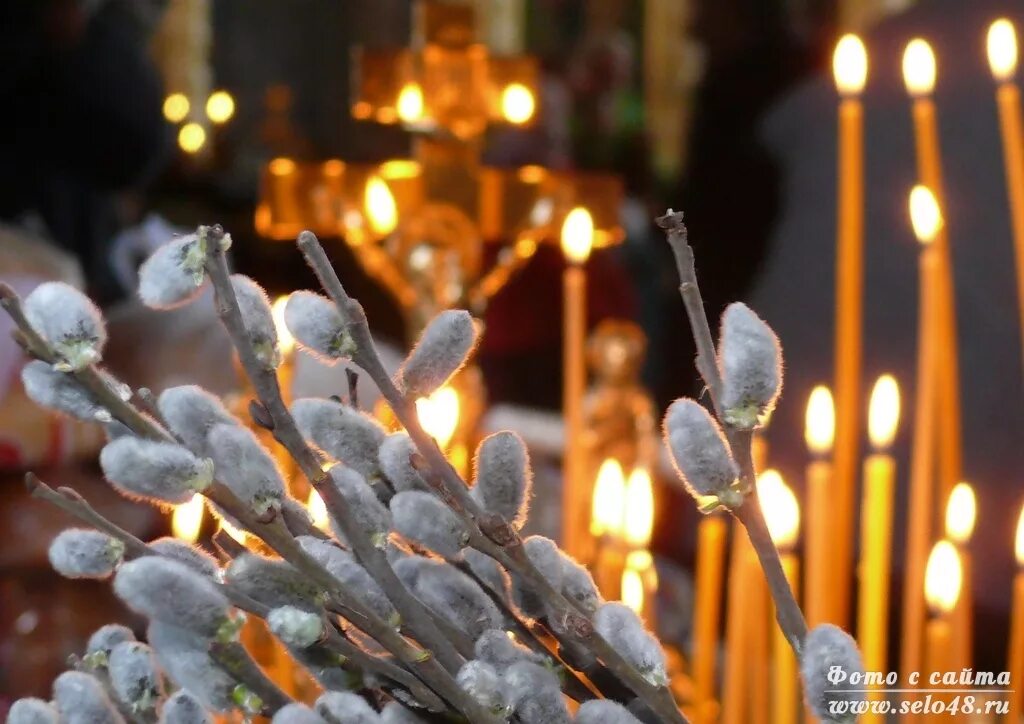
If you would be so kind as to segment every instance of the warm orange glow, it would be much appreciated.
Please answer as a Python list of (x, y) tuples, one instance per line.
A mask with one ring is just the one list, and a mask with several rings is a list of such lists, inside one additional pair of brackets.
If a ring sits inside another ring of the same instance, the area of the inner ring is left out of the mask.
[(272, 316), (278, 336), (278, 343), (281, 354), (286, 357), (293, 351), (295, 344), (295, 340), (285, 322), (284, 314), (286, 305), (288, 300), (288, 295), (283, 295), (276, 298), (272, 305)]
[(438, 445), (443, 449), (449, 444), (458, 425), (460, 412), (460, 403), (457, 391), (451, 385), (445, 385), (435, 391), (427, 397), (419, 398), (416, 402), (417, 415), (421, 424), (426, 432), (437, 441)]
[(171, 93), (165, 99), (162, 108), (163, 114), (166, 119), (174, 124), (182, 121), (187, 117), (191, 107), (188, 97), (182, 93)]
[(628, 545), (638, 548), (645, 548), (650, 541), (652, 532), (654, 515), (654, 499), (651, 479), (647, 470), (642, 468), (636, 468), (631, 473), (626, 483), (625, 492), (625, 509), (623, 529), (623, 536)]
[(590, 531), (593, 536), (609, 535), (616, 536), (621, 534), (624, 525), (623, 513), (626, 491), (625, 477), (620, 463), (612, 458), (608, 458), (600, 466), (594, 487), (590, 525)]
[(863, 89), (866, 82), (868, 67), (868, 61), (864, 44), (858, 36), (853, 34), (847, 34), (840, 39), (836, 46), (833, 57), (833, 69), (834, 77), (837, 88), (841, 94), (850, 95), (859, 94)]
[(955, 547), (949, 541), (943, 540), (935, 544), (928, 558), (925, 575), (925, 597), (928, 605), (935, 614), (948, 614), (956, 607), (962, 583), (962, 569), (960, 557)]
[(1003, 18), (995, 21), (991, 24), (987, 36), (987, 52), (989, 65), (994, 78), (1000, 81), (1010, 80), (1016, 71), (1018, 56), (1017, 40), (1014, 25), (1008, 20)]
[(424, 100), (421, 87), (416, 82), (409, 82), (404, 85), (399, 94), (396, 105), (397, 116), (404, 122), (409, 123), (416, 122), (422, 118), (424, 111)]
[(235, 110), (235, 102), (231, 94), (224, 90), (220, 90), (212, 93), (208, 98), (206, 104), (206, 113), (211, 122), (215, 124), (221, 124), (225, 123), (233, 117)]
[(977, 510), (976, 497), (971, 486), (965, 482), (959, 482), (952, 489), (947, 503), (945, 515), (945, 528), (947, 538), (958, 545), (962, 546), (968, 543), (975, 527)]
[(646, 603), (647, 591), (657, 591), (657, 574), (651, 554), (645, 550), (631, 551), (627, 556), (621, 580), (621, 602), (638, 614), (643, 612)]
[(378, 235), (385, 236), (394, 231), (398, 224), (397, 211), (397, 206), (393, 195), (385, 182), (379, 176), (373, 176), (367, 181), (364, 202), (365, 212), (371, 228)]
[(835, 413), (832, 395), (828, 387), (820, 385), (813, 389), (808, 401), (805, 418), (805, 441), (809, 450), (816, 455), (827, 455), (831, 451), (835, 433)]
[(931, 190), (926, 186), (918, 184), (911, 191), (909, 198), (909, 209), (914, 233), (919, 242), (923, 244), (930, 244), (937, 236), (943, 227), (944, 221), (937, 199)]
[(528, 87), (520, 83), (512, 83), (504, 88), (501, 98), (501, 108), (503, 117), (512, 124), (523, 124), (530, 120), (534, 114), (536, 105), (533, 93)]
[(770, 534), (777, 547), (783, 550), (791, 549), (795, 544), (799, 534), (800, 520), (800, 508), (795, 496), (778, 471), (769, 468), (759, 475), (757, 481), (758, 496)]
[(637, 613), (641, 613), (644, 605), (644, 597), (643, 582), (639, 572), (630, 568), (624, 568), (621, 581), (621, 602)]
[(322, 498), (316, 490), (311, 487), (310, 492), (307, 500), (306, 507), (315, 527), (326, 532), (329, 531), (329, 518), (326, 506)]
[(883, 449), (891, 446), (895, 437), (900, 417), (900, 399), (898, 385), (893, 375), (885, 374), (878, 378), (873, 388), (869, 402), (868, 419), (869, 438), (873, 447), (877, 449)]
[(324, 162), (322, 166), (323, 174), (328, 177), (335, 178), (342, 176), (345, 169), (345, 163), (338, 159), (331, 159)]
[(285, 157), (278, 157), (271, 160), (268, 165), (268, 169), (272, 176), (287, 176), (293, 174), (296, 169), (296, 164), (292, 159)]
[(910, 41), (905, 49), (902, 65), (904, 81), (908, 93), (914, 96), (930, 95), (934, 89), (936, 78), (936, 59), (931, 47), (925, 40), (917, 38)]
[(175, 506), (173, 510), (171, 523), (173, 535), (180, 540), (189, 543), (195, 543), (199, 536), (203, 521), (205, 510), (205, 504), (203, 496), (196, 493), (189, 502)]
[(570, 262), (577, 265), (585, 263), (589, 256), (593, 245), (594, 235), (594, 226), (592, 217), (587, 209), (577, 206), (566, 215), (561, 232), (561, 244), (563, 252)]
[(182, 126), (178, 134), (178, 144), (181, 149), (187, 153), (194, 154), (200, 151), (206, 143), (206, 132), (200, 124), (193, 122), (189, 122)]
[(219, 528), (229, 535), (233, 539), (241, 545), (245, 545), (247, 536), (247, 532), (234, 526), (223, 518), (219, 520)]
[(1015, 555), (1019, 566), (1024, 566), (1024, 507), (1022, 507), (1021, 513), (1018, 522), (1015, 541)]

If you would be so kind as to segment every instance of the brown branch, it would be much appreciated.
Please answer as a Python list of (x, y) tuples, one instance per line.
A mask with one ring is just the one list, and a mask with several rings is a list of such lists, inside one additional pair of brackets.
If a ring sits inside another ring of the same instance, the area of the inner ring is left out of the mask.
[(260, 699), (261, 705), (258, 713), (269, 717), (288, 704), (294, 701), (270, 680), (251, 657), (242, 644), (236, 641), (214, 641), (210, 643), (209, 654), (223, 669)]

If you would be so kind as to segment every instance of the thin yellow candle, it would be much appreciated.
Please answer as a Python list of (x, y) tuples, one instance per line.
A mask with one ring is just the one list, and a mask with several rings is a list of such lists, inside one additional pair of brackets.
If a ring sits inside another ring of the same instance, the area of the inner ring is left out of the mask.
[(728, 585), (725, 664), (721, 704), (722, 724), (746, 724), (750, 707), (750, 670), (751, 652), (747, 637), (751, 618), (757, 615), (758, 606), (750, 604), (755, 600), (758, 583), (763, 580), (754, 550), (742, 526), (734, 522), (733, 526)]
[(972, 575), (972, 557), (968, 547), (975, 527), (977, 508), (976, 498), (972, 488), (967, 482), (959, 482), (952, 490), (947, 502), (945, 514), (945, 536), (956, 547), (960, 557), (963, 581), (956, 609), (952, 615), (953, 641), (953, 661), (957, 669), (970, 667), (972, 662), (973, 640), (973, 599), (971, 587)]
[(588, 509), (588, 484), (583, 478), (585, 463), (580, 442), (582, 435), (582, 406), (586, 383), (585, 353), (586, 319), (586, 278), (583, 266), (589, 257), (593, 245), (594, 227), (591, 215), (585, 208), (576, 207), (567, 214), (561, 232), (561, 245), (568, 264), (564, 272), (563, 353), (563, 407), (565, 426), (563, 477), (563, 535), (566, 551), (578, 556), (585, 546), (586, 525), (585, 516)]
[(1021, 715), (1024, 711), (1024, 508), (1022, 508), (1016, 531), (1015, 552), (1019, 571), (1014, 578), (1009, 648), (1006, 666), (1011, 675), (1009, 699), (1009, 709), (1006, 721), (1011, 722), (1019, 721)]
[(938, 265), (933, 243), (943, 224), (941, 211), (935, 198), (928, 188), (918, 185), (911, 191), (909, 205), (912, 227), (921, 247), (919, 258), (919, 319), (913, 438), (911, 462), (904, 596), (902, 618), (901, 670), (904, 680), (912, 672), (920, 670), (923, 649), (922, 638), (925, 621), (925, 602), (923, 597), (924, 573), (931, 533), (931, 518), (933, 514), (935, 471), (935, 434), (934, 419), (937, 412), (935, 397), (935, 358), (938, 353), (935, 336), (931, 330), (937, 318), (936, 302)]
[[(795, 592), (798, 587), (799, 561), (793, 550), (799, 534), (800, 512), (796, 497), (776, 470), (767, 470), (757, 479), (758, 494), (770, 534), (779, 552), (782, 566), (791, 587)], [(799, 702), (798, 683), (799, 679), (797, 661), (788, 640), (780, 628), (774, 625), (772, 640), (773, 677), (771, 711), (773, 724), (792, 724), (798, 721)]]
[(834, 440), (835, 418), (832, 396), (827, 386), (818, 386), (813, 389), (808, 401), (805, 422), (805, 439), (812, 458), (806, 469), (807, 508), (808, 514), (805, 562), (807, 572), (805, 610), (810, 627), (832, 620), (831, 597), (833, 593), (831, 569), (834, 557), (832, 544), (837, 533), (834, 527), (834, 491), (832, 485), (832, 466), (828, 458)]
[(833, 521), (834, 551), (830, 569), (835, 608), (828, 613), (835, 623), (843, 625), (848, 617), (849, 593), (855, 513), (854, 509), (859, 436), (860, 398), (860, 381), (862, 369), (864, 194), (863, 153), (863, 111), (859, 96), (866, 82), (868, 63), (864, 45), (856, 35), (848, 34), (839, 40), (832, 58), (836, 85), (841, 97), (839, 112), (838, 205), (835, 278), (836, 298), (835, 321), (834, 378), (837, 415), (835, 432)]
[(717, 720), (717, 706), (715, 702), (716, 685), (716, 670), (724, 572), (724, 561), (727, 521), (721, 513), (704, 516), (698, 526), (697, 558), (695, 576), (695, 592), (692, 663), (696, 705), (696, 724), (710, 724)]
[[(949, 541), (943, 540), (935, 544), (928, 559), (924, 593), (932, 618), (928, 623), (926, 636), (927, 650), (926, 666), (921, 677), (928, 677), (937, 672), (941, 674), (955, 669), (951, 650), (952, 634), (951, 614), (955, 609), (962, 583), (962, 575), (960, 559), (955, 547)], [(935, 713), (928, 716), (926, 721), (948, 721), (948, 715)]]
[[(863, 501), (861, 511), (861, 554), (859, 575), (858, 618), (857, 633), (866, 671), (886, 671), (887, 637), (889, 614), (895, 461), (889, 451), (895, 436), (899, 420), (900, 404), (898, 385), (892, 375), (883, 375), (876, 381), (871, 395), (868, 414), (869, 438), (874, 451), (865, 461), (863, 473)], [(884, 721), (884, 716), (875, 712), (866, 712), (863, 717), (864, 723)], [(869, 694), (869, 700), (878, 701), (883, 697), (874, 689)]]
[(994, 78), (998, 83), (996, 94), (1004, 153), (1004, 163), (1016, 260), (1019, 312), (1022, 335), (1024, 339), (1024, 117), (1022, 113), (1019, 87), (1013, 80), (1017, 66), (1018, 54), (1016, 34), (1013, 24), (1008, 19), (998, 19), (990, 26), (987, 37), (987, 52), (990, 67)]
[[(937, 371), (934, 383), (937, 387), (939, 449), (939, 490), (945, 498), (961, 475), (961, 432), (956, 320), (951, 256), (948, 238), (943, 224), (931, 243), (936, 256), (937, 314), (934, 329), (937, 339), (934, 344), (943, 352), (936, 356)], [(913, 99), (913, 115), (918, 175), (921, 183), (930, 189), (941, 208), (945, 208), (944, 191), (936, 110), (932, 95), (936, 80), (936, 59), (930, 45), (922, 39), (914, 39), (906, 47), (903, 58), (903, 76), (908, 93)]]
[(620, 463), (612, 458), (607, 458), (600, 466), (593, 489), (589, 532), (599, 542), (593, 571), (598, 588), (607, 599), (619, 599), (625, 555), (621, 539), (623, 530), (626, 480)]

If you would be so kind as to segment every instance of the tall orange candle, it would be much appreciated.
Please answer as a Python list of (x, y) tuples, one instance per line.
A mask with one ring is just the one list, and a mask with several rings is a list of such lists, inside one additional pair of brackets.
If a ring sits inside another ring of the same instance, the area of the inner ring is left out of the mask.
[[(887, 672), (888, 621), (889, 614), (895, 461), (889, 451), (894, 439), (899, 419), (900, 405), (898, 386), (891, 375), (883, 375), (876, 382), (871, 395), (868, 414), (869, 438), (874, 451), (865, 461), (863, 473), (863, 499), (861, 511), (861, 555), (859, 569), (859, 583), (857, 633), (866, 671)], [(865, 723), (885, 721), (881, 714), (869, 710), (862, 718)], [(878, 701), (883, 697), (877, 690), (869, 692), (869, 700)]]
[(805, 557), (806, 571), (805, 610), (809, 626), (813, 627), (819, 624), (832, 621), (832, 597), (834, 593), (831, 570), (834, 558), (833, 543), (837, 534), (834, 525), (834, 494), (831, 463), (827, 460), (834, 440), (835, 416), (831, 393), (827, 387), (819, 386), (813, 389), (807, 404), (805, 428), (805, 439), (810, 453), (813, 457), (806, 470), (807, 513)]
[(998, 84), (996, 95), (1004, 153), (1004, 162), (1016, 262), (1020, 324), (1024, 340), (1024, 119), (1022, 113), (1019, 87), (1013, 80), (1017, 66), (1017, 43), (1015, 29), (1012, 23), (1005, 19), (999, 19), (990, 26), (987, 37), (987, 51), (989, 63), (993, 76)]
[(586, 384), (585, 350), (586, 336), (586, 278), (583, 266), (589, 257), (593, 242), (594, 228), (591, 214), (583, 207), (576, 207), (567, 214), (561, 232), (562, 249), (568, 263), (564, 273), (563, 354), (563, 407), (565, 427), (563, 474), (563, 535), (565, 548), (572, 555), (580, 555), (584, 547), (587, 528), (586, 513), (590, 509), (588, 497), (589, 486), (584, 478), (585, 459), (580, 443), (582, 435), (582, 407)]
[(955, 669), (966, 668), (972, 666), (973, 636), (973, 597), (971, 588), (972, 576), (972, 558), (969, 548), (970, 541), (975, 527), (977, 505), (973, 490), (968, 483), (959, 482), (952, 490), (948, 499), (945, 512), (945, 536), (956, 548), (960, 558), (962, 574), (962, 585), (956, 608), (952, 613), (952, 656)]
[(721, 708), (723, 724), (746, 724), (750, 705), (750, 647), (746, 637), (749, 629), (748, 621), (755, 615), (755, 606), (750, 606), (750, 592), (757, 590), (757, 582), (763, 579), (755, 553), (742, 525), (734, 521), (732, 528), (732, 548), (729, 567), (725, 659)]
[[(932, 241), (937, 267), (937, 319), (934, 326), (937, 368), (934, 383), (937, 387), (939, 451), (939, 489), (944, 499), (960, 477), (961, 459), (961, 435), (958, 356), (954, 289), (950, 248), (944, 224)], [(936, 78), (936, 60), (930, 45), (922, 39), (914, 39), (907, 45), (903, 58), (903, 72), (906, 88), (913, 100), (913, 119), (919, 181), (931, 190), (941, 208), (945, 208), (944, 189), (936, 111), (932, 95)]]
[(938, 353), (933, 327), (937, 317), (936, 302), (938, 265), (933, 242), (942, 226), (942, 215), (934, 195), (925, 186), (915, 186), (910, 195), (910, 213), (914, 231), (921, 245), (919, 260), (919, 291), (917, 368), (914, 395), (914, 434), (912, 446), (904, 593), (902, 620), (901, 672), (904, 680), (913, 672), (920, 670), (923, 651), (922, 637), (925, 620), (925, 604), (923, 596), (924, 574), (931, 534), (931, 520), (934, 508), (935, 456), (935, 359)]
[(1010, 722), (1018, 721), (1024, 710), (1024, 508), (1022, 508), (1016, 531), (1015, 548), (1018, 571), (1014, 579), (1013, 589), (1010, 637), (1006, 668), (1011, 674), (1008, 715), (1005, 721)]
[(695, 600), (694, 609), (692, 666), (697, 710), (694, 718), (698, 724), (711, 724), (717, 720), (717, 707), (715, 703), (716, 685), (716, 670), (724, 572), (724, 561), (727, 521), (722, 514), (710, 514), (701, 520), (698, 527), (697, 559), (695, 575)]
[[(927, 654), (925, 670), (920, 673), (926, 683), (933, 673), (942, 674), (956, 669), (952, 654), (953, 629), (951, 616), (956, 607), (962, 584), (962, 574), (959, 554), (950, 542), (943, 540), (935, 544), (929, 556), (926, 573), (924, 594), (932, 616), (927, 625), (926, 636), (926, 650)], [(935, 713), (927, 716), (925, 721), (948, 722), (948, 713)]]
[(864, 45), (856, 35), (847, 34), (838, 43), (832, 60), (836, 86), (842, 98), (839, 107), (838, 202), (835, 280), (836, 298), (835, 320), (834, 385), (837, 412), (833, 466), (835, 491), (834, 508), (834, 552), (830, 568), (835, 607), (829, 616), (840, 626), (848, 619), (849, 595), (852, 567), (852, 544), (855, 514), (854, 510), (859, 437), (860, 393), (862, 368), (864, 191), (863, 164), (863, 111), (859, 96), (866, 82), (868, 63)]

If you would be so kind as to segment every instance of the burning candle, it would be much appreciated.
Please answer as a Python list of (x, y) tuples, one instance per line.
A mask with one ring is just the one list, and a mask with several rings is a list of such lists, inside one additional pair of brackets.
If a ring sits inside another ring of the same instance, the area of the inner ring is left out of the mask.
[(835, 430), (835, 416), (832, 395), (826, 386), (818, 386), (813, 389), (808, 401), (805, 420), (805, 440), (812, 459), (806, 470), (807, 507), (809, 512), (805, 558), (807, 569), (805, 609), (809, 625), (813, 626), (832, 620), (831, 598), (834, 594), (832, 572), (834, 553), (832, 545), (836, 535), (834, 524), (834, 497), (832, 485), (832, 466), (827, 457), (832, 449)]
[(646, 550), (633, 550), (626, 557), (621, 582), (621, 601), (635, 611), (645, 622), (649, 628), (655, 629), (655, 608), (658, 578), (652, 555)]
[[(742, 526), (734, 524), (732, 540), (734, 548), (730, 556), (727, 611), (725, 667), (721, 705), (723, 724), (747, 724), (754, 716), (751, 678), (753, 658), (757, 655), (766, 656), (768, 651), (755, 652), (750, 635), (753, 624), (759, 617), (767, 615), (766, 602), (761, 603), (765, 596), (764, 583), (756, 554)], [(768, 712), (766, 707), (757, 715), (766, 716)]]
[(565, 423), (565, 446), (563, 470), (563, 536), (566, 549), (572, 555), (579, 555), (585, 547), (586, 524), (582, 518), (587, 509), (587, 485), (582, 475), (585, 463), (580, 442), (582, 435), (582, 406), (586, 383), (585, 351), (586, 323), (586, 279), (584, 267), (592, 249), (594, 234), (593, 218), (585, 208), (575, 207), (566, 215), (561, 232), (561, 244), (567, 263), (563, 279), (564, 292), (563, 333), (563, 411)]
[(379, 237), (384, 237), (392, 233), (398, 227), (398, 213), (397, 204), (394, 196), (387, 184), (380, 176), (374, 175), (367, 180), (364, 193), (364, 216), (370, 230)]
[(1009, 711), (1006, 718), (1007, 722), (1019, 721), (1019, 717), (1024, 709), (1024, 508), (1022, 508), (1016, 531), (1015, 548), (1018, 571), (1014, 579), (1010, 637), (1007, 664), (1007, 669), (1011, 675), (1009, 702)]
[(205, 512), (205, 503), (203, 495), (196, 493), (189, 502), (175, 506), (173, 510), (171, 523), (173, 535), (177, 538), (187, 543), (195, 543), (198, 539), (201, 530)]
[[(955, 669), (951, 655), (952, 629), (950, 617), (957, 604), (962, 582), (961, 560), (955, 548), (949, 541), (943, 540), (935, 544), (928, 559), (925, 581), (924, 595), (932, 615), (927, 627), (926, 640), (926, 668), (921, 677), (929, 677), (936, 672), (941, 674)], [(928, 721), (947, 721), (947, 713), (929, 715)]]
[(1019, 88), (1013, 79), (1017, 65), (1017, 41), (1014, 25), (1008, 19), (998, 19), (990, 26), (987, 37), (987, 51), (989, 64), (994, 78), (998, 84), (996, 95), (1004, 153), (1004, 163), (1016, 260), (1020, 325), (1024, 339), (1024, 120), (1022, 114)]
[(834, 477), (835, 493), (831, 503), (834, 553), (830, 562), (831, 584), (835, 591), (829, 616), (840, 625), (847, 619), (855, 512), (856, 467), (858, 458), (860, 395), (860, 380), (862, 368), (863, 232), (864, 228), (863, 157), (863, 112), (860, 97), (866, 81), (868, 66), (866, 51), (859, 37), (849, 34), (842, 37), (835, 48), (833, 66), (836, 86), (841, 98), (839, 109), (838, 198), (835, 282), (836, 287), (834, 377), (837, 417), (835, 422)]
[(710, 724), (718, 719), (715, 702), (716, 664), (717, 660), (727, 525), (725, 517), (720, 514), (711, 514), (702, 518), (698, 527), (698, 532), (693, 633), (693, 674), (697, 712), (695, 718), (698, 724)]
[[(944, 225), (940, 225), (932, 241), (938, 269), (935, 274), (937, 287), (935, 302), (937, 310), (933, 330), (937, 337), (934, 343), (942, 352), (934, 357), (937, 367), (934, 383), (937, 387), (939, 451), (939, 488), (943, 496), (948, 495), (960, 475), (961, 458), (960, 412), (956, 322), (953, 279), (949, 245)], [(903, 59), (903, 74), (908, 94), (913, 98), (913, 115), (918, 175), (921, 183), (930, 189), (940, 207), (944, 209), (944, 190), (936, 112), (932, 96), (936, 79), (936, 60), (930, 45), (922, 39), (914, 39), (906, 47)]]
[(325, 532), (330, 532), (330, 520), (326, 505), (322, 498), (315, 488), (311, 487), (307, 501), (306, 508), (315, 527)]
[(918, 185), (911, 191), (909, 205), (912, 225), (921, 247), (919, 258), (919, 315), (916, 383), (915, 387), (914, 432), (910, 473), (909, 516), (902, 626), (901, 667), (904, 677), (920, 669), (925, 611), (922, 595), (925, 565), (931, 533), (931, 519), (933, 507), (935, 436), (934, 419), (937, 412), (935, 400), (935, 359), (939, 352), (935, 345), (937, 341), (931, 330), (937, 318), (936, 302), (938, 265), (933, 242), (939, 233), (943, 222), (940, 208), (934, 196), (928, 188)]
[[(758, 479), (757, 485), (758, 493), (770, 534), (779, 551), (781, 563), (791, 588), (798, 591), (799, 561), (793, 550), (799, 534), (800, 512), (796, 497), (776, 470), (766, 470)], [(789, 724), (798, 721), (799, 700), (798, 689), (799, 676), (796, 659), (786, 636), (776, 624), (773, 628), (772, 644), (773, 678), (771, 711), (773, 724)]]
[(945, 512), (945, 536), (956, 548), (960, 558), (963, 583), (957, 605), (952, 617), (953, 637), (953, 660), (956, 668), (971, 667), (973, 644), (972, 630), (973, 622), (973, 599), (971, 590), (972, 570), (972, 558), (968, 547), (976, 523), (976, 498), (972, 488), (968, 483), (959, 482), (950, 493)]
[[(858, 600), (858, 636), (866, 671), (886, 671), (886, 661), (889, 603), (895, 462), (889, 451), (896, 433), (900, 411), (899, 389), (895, 379), (890, 375), (882, 375), (875, 383), (870, 399), (868, 415), (869, 438), (874, 452), (865, 460), (863, 474), (863, 499), (861, 517), (861, 535), (860, 586)], [(881, 722), (885, 718), (880, 714), (868, 711), (862, 719), (866, 722)], [(868, 697), (874, 701), (882, 699), (877, 691), (871, 691)]]
[(600, 466), (594, 486), (591, 504), (590, 533), (598, 542), (595, 566), (595, 581), (603, 595), (609, 599), (618, 599), (624, 564), (624, 553), (621, 540), (624, 524), (624, 513), (626, 493), (626, 481), (621, 465), (616, 459), (608, 458)]
[(655, 509), (652, 482), (648, 471), (643, 468), (636, 468), (630, 474), (625, 486), (624, 512), (622, 533), (626, 545), (633, 549), (646, 549), (652, 536)]

